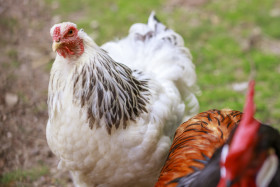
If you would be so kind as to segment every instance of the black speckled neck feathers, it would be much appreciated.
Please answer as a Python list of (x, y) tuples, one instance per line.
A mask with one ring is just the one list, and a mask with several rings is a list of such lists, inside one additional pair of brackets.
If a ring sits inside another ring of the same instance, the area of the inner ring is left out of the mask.
[(74, 102), (80, 104), (82, 108), (87, 107), (87, 114), (90, 128), (93, 128), (94, 125), (99, 126), (105, 125), (108, 132), (110, 135), (112, 127), (118, 128), (121, 124), (125, 129), (129, 120), (134, 120), (143, 112), (147, 112), (146, 105), (150, 94), (148, 90), (148, 80), (143, 77), (141, 72), (133, 71), (124, 65), (116, 62), (108, 56), (105, 50), (100, 50), (100, 52), (91, 59), (91, 61), (79, 64), (75, 68), (72, 76), (73, 88)]

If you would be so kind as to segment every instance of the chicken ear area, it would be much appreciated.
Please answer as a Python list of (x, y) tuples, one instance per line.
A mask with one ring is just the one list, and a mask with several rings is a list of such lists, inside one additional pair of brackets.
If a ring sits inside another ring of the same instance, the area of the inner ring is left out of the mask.
[(224, 163), (223, 163), (226, 168), (230, 168), (230, 173), (228, 174), (231, 178), (236, 176), (238, 173), (244, 169), (250, 161), (253, 155), (253, 148), (256, 143), (257, 139), (257, 134), (260, 127), (260, 122), (254, 119), (255, 108), (254, 99), (254, 87), (255, 83), (254, 81), (250, 81), (248, 90), (247, 94), (246, 103), (243, 111), (244, 113), (241, 119), (239, 126), (238, 126), (230, 144), (229, 151)]

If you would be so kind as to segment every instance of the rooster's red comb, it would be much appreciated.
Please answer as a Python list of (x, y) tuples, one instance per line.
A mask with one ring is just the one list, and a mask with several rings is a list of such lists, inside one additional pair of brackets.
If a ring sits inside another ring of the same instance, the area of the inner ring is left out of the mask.
[(256, 135), (261, 124), (256, 120), (254, 118), (255, 107), (254, 102), (254, 87), (255, 83), (254, 81), (250, 81), (248, 90), (247, 95), (246, 103), (244, 109), (244, 113), (242, 117), (239, 125), (230, 144), (228, 154), (224, 163), (226, 170), (228, 170), (228, 175), (230, 175), (230, 178), (235, 177), (238, 172), (242, 171), (242, 168), (247, 166), (246, 165), (250, 160), (253, 153), (252, 146), (253, 148), (256, 141)]

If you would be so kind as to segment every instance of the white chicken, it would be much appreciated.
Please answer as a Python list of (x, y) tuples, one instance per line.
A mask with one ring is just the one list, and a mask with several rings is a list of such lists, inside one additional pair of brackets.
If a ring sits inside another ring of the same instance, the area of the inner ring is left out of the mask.
[(58, 53), (52, 67), (49, 84), (48, 98), (49, 118), (46, 131), (47, 140), (49, 146), (56, 156), (60, 159), (58, 167), (69, 170), (72, 176), (75, 186), (153, 186), (157, 180), (160, 170), (163, 165), (170, 146), (172, 137), (178, 125), (198, 111), (198, 102), (195, 95), (197, 89), (195, 68), (191, 60), (191, 55), (188, 49), (184, 47), (184, 42), (181, 36), (166, 27), (156, 19), (154, 12), (149, 16), (148, 24), (134, 24), (130, 29), (129, 35), (124, 39), (107, 43), (100, 48), (82, 29), (78, 30), (74, 23), (66, 22), (54, 25), (50, 31), (53, 41), (53, 50)]

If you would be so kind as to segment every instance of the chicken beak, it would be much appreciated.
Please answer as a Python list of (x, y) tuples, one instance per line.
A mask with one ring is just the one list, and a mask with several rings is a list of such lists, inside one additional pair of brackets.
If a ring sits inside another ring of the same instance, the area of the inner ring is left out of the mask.
[(52, 47), (53, 51), (56, 51), (59, 47), (61, 43), (62, 42), (59, 42), (53, 41)]

